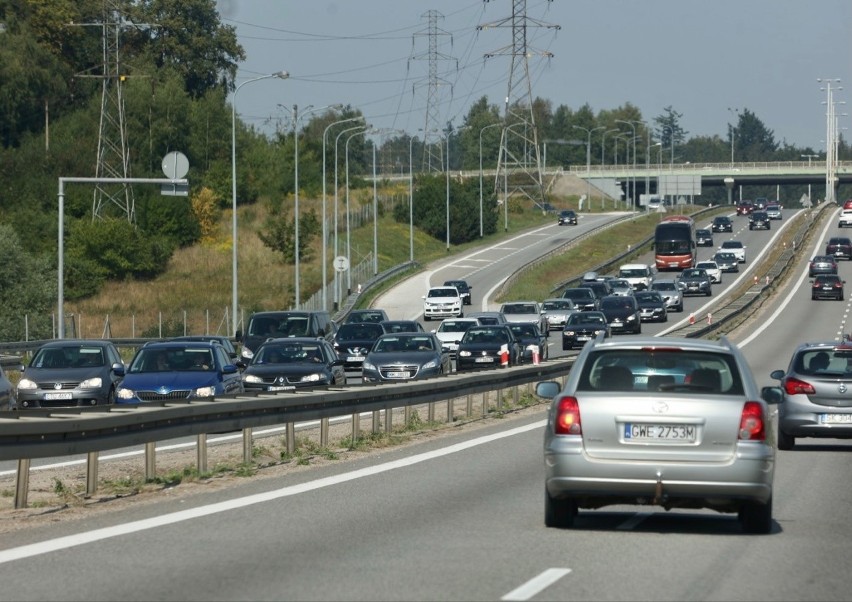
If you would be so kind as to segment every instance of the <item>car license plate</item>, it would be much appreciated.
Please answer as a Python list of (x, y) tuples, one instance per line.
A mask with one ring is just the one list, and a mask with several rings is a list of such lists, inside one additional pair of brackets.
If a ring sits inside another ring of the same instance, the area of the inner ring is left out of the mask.
[(493, 358), (489, 357), (478, 357), (475, 359), (475, 363), (491, 363), (493, 362)]
[(347, 359), (348, 362), (363, 362), (364, 360), (364, 356), (348, 356)]
[(394, 371), (392, 372), (388, 372), (387, 374), (388, 378), (409, 378), (409, 372), (405, 371)]
[(820, 423), (825, 424), (852, 424), (852, 414), (820, 414)]
[(274, 385), (276, 386), (270, 386), (266, 389), (269, 391), (277, 391), (294, 390), (295, 386), (292, 385), (288, 386), (280, 386)]
[(581, 335), (576, 337), (576, 340), (581, 341), (587, 341), (591, 340), (591, 336)]
[(67, 393), (63, 392), (64, 393), (45, 393), (45, 400), (71, 400), (73, 397), (72, 393), (68, 392)]
[(692, 425), (641, 424), (631, 423), (625, 423), (624, 432), (624, 439), (632, 441), (673, 441), (694, 442), (696, 438), (696, 427)]

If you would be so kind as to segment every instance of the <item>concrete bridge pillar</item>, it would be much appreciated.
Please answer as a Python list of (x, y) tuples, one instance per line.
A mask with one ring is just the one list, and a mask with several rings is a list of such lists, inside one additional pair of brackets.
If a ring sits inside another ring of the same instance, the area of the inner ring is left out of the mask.
[(733, 190), (735, 182), (734, 178), (726, 177), (724, 179), (724, 183), (727, 190), (728, 196), (728, 204), (731, 205), (733, 204)]

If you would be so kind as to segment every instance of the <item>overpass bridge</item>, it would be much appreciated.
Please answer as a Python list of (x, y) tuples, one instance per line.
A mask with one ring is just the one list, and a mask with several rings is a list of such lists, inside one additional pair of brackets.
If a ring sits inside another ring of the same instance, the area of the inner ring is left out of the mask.
[[(599, 165), (588, 168), (583, 165), (573, 165), (566, 168), (546, 166), (542, 171), (547, 189), (551, 189), (557, 185), (559, 178), (578, 178), (613, 198), (625, 197), (647, 193), (678, 196), (696, 194), (704, 187), (727, 187), (729, 200), (733, 202), (733, 191), (741, 186), (768, 185), (776, 186), (793, 185), (811, 185), (824, 186), (826, 182), (826, 161), (780, 161), (771, 162), (684, 163), (621, 165)], [(852, 184), (852, 161), (837, 162), (834, 175), (836, 184)], [(453, 177), (472, 178), (482, 177), (490, 185), (497, 174), (495, 169), (452, 172)], [(398, 173), (376, 176), (384, 180), (408, 180), (411, 175)], [(625, 194), (629, 185), (630, 194)]]

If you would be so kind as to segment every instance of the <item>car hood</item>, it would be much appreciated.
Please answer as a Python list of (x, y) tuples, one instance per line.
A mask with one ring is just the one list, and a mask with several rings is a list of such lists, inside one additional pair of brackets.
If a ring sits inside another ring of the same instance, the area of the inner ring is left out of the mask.
[(624, 309), (618, 308), (616, 309), (609, 309), (601, 310), (607, 318), (609, 320), (615, 319), (617, 318), (622, 319), (632, 315), (635, 315), (636, 311), (635, 309)]
[(165, 393), (174, 390), (184, 390), (216, 385), (223, 379), (218, 372), (191, 371), (182, 371), (178, 372), (158, 372), (127, 374), (120, 384), (122, 388), (133, 390), (153, 390)]
[(99, 377), (106, 377), (109, 372), (109, 368), (102, 366), (92, 367), (64, 368), (60, 369), (56, 368), (28, 368), (23, 372), (22, 377), (36, 382), (55, 381), (81, 381), (92, 378)]
[(366, 358), (365, 362), (384, 365), (391, 364), (414, 364), (421, 365), (439, 356), (438, 352), (431, 350), (426, 351), (385, 352), (371, 352)]
[(251, 375), (266, 378), (271, 378), (279, 376), (298, 377), (325, 371), (327, 370), (327, 365), (320, 363), (313, 363), (305, 362), (305, 363), (249, 365), (243, 373), (244, 376)]

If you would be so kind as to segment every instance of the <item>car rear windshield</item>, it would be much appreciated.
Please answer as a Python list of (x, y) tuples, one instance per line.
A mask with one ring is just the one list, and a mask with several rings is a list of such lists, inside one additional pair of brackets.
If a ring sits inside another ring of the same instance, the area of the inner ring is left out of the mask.
[(663, 350), (635, 349), (615, 349), (592, 351), (583, 366), (577, 387), (577, 391), (668, 391), (691, 394), (743, 395), (741, 376), (734, 357), (730, 354), (667, 348)]
[(804, 350), (796, 354), (793, 363), (793, 371), (799, 374), (804, 375), (849, 376), (852, 372), (852, 348), (814, 348)]

